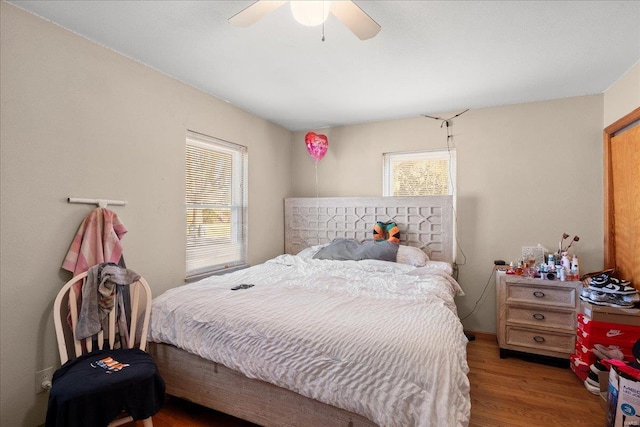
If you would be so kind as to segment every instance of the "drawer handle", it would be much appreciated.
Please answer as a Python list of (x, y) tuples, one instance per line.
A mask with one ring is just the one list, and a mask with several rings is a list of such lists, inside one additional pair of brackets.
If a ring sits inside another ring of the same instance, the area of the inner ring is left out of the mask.
[(533, 295), (538, 298), (543, 298), (545, 296), (544, 292), (540, 291), (537, 291), (533, 292)]
[(539, 313), (535, 313), (534, 315), (533, 313), (533, 318), (537, 320), (544, 320), (545, 318), (545, 316), (543, 314)]
[(540, 343), (541, 343), (545, 342), (545, 338), (541, 336), (534, 336), (533, 338), (535, 342)]

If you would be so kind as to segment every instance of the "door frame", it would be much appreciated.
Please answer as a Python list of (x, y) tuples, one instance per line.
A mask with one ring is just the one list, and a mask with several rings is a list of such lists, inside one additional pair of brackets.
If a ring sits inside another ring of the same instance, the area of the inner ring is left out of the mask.
[(614, 206), (612, 176), (611, 155), (611, 141), (615, 134), (637, 121), (640, 121), (640, 106), (630, 113), (606, 127), (603, 132), (603, 156), (604, 166), (603, 170), (604, 184), (604, 269), (617, 269), (614, 232)]

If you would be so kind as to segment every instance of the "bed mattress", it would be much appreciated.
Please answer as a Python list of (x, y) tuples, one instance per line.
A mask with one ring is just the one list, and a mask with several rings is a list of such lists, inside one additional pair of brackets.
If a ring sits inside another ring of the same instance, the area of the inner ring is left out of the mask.
[[(440, 268), (412, 266), (375, 260), (355, 261), (314, 260), (292, 255), (281, 255), (263, 264), (222, 276), (213, 276), (196, 283), (173, 288), (153, 300), (149, 340), (171, 344), (201, 357), (224, 365), (249, 377), (265, 381), (317, 400), (361, 415), (382, 426), (465, 426), (469, 423), (470, 407), (466, 340), (456, 310), (453, 297), (461, 291), (454, 279)], [(231, 290), (241, 284), (254, 286)]]

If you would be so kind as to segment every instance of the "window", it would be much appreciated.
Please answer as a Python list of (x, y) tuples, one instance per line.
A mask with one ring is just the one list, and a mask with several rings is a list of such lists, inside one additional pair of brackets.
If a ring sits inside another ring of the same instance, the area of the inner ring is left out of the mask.
[(189, 131), (186, 141), (186, 194), (185, 198), (186, 214), (186, 276), (190, 278), (223, 269), (244, 265), (246, 261), (246, 247), (247, 197), (245, 188), (247, 169), (247, 151), (245, 147)]
[(415, 196), (438, 195), (455, 195), (456, 169), (456, 153), (454, 148), (449, 150), (442, 150), (396, 153), (384, 153), (383, 158), (383, 196)]

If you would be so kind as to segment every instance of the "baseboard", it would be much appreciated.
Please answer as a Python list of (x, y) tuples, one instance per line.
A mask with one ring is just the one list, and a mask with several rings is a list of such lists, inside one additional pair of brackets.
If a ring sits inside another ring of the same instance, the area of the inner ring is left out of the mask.
[(496, 342), (497, 340), (497, 335), (494, 333), (481, 332), (469, 331), (465, 331), (465, 335), (469, 336), (473, 336), (477, 339), (482, 340), (492, 341)]

